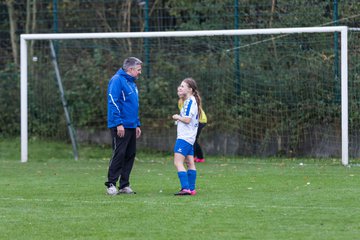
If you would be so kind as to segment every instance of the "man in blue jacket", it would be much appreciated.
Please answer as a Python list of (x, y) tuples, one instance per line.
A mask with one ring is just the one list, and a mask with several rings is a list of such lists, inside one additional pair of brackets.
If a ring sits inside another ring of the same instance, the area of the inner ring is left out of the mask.
[[(138, 115), (139, 107), (138, 90), (135, 82), (141, 73), (142, 67), (142, 61), (134, 57), (130, 57), (125, 59), (122, 67), (111, 79), (108, 86), (108, 128), (111, 130), (113, 155), (110, 161), (108, 171), (108, 179), (105, 183), (108, 195), (115, 195), (121, 193), (128, 194), (132, 194), (136, 193), (130, 188), (130, 175), (134, 162), (136, 151), (136, 139), (140, 137), (141, 133), (140, 126), (139, 113)], [(119, 180), (119, 191), (117, 190), (116, 185)]]

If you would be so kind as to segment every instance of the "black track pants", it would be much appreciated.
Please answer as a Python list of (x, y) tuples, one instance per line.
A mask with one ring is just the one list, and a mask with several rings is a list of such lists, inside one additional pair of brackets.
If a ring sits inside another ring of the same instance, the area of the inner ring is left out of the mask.
[(198, 140), (200, 136), (202, 130), (206, 125), (206, 123), (199, 123), (198, 129), (197, 132), (196, 139), (194, 145), (194, 156), (200, 159), (203, 159), (204, 157), (204, 155), (201, 147), (198, 142)]
[(130, 180), (130, 175), (134, 162), (136, 151), (136, 129), (125, 129), (125, 136), (121, 139), (117, 134), (117, 129), (112, 127), (111, 131), (112, 141), (113, 155), (111, 159), (109, 164), (108, 175), (108, 181), (104, 183), (107, 187), (111, 184), (115, 185), (115, 186), (120, 177), (120, 183), (119, 188), (121, 189), (130, 185), (129, 178)]

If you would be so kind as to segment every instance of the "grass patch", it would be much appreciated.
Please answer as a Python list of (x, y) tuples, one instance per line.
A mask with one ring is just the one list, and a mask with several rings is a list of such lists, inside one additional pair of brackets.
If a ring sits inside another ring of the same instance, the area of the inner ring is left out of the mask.
[(189, 197), (177, 197), (172, 195), (180, 188), (171, 154), (140, 152), (137, 156), (131, 179), (132, 187), (137, 191), (137, 195), (109, 197), (105, 193), (104, 182), (106, 178), (108, 161), (111, 154), (110, 148), (106, 147), (83, 146), (79, 161), (73, 161), (70, 147), (65, 147), (60, 143), (31, 143), (32, 154), (28, 163), (20, 163), (18, 141), (0, 140), (0, 231), (3, 239), (176, 239), (185, 237), (192, 239), (357, 239), (360, 233), (358, 197), (360, 193), (360, 167), (343, 167), (339, 160), (293, 159), (277, 159), (209, 157), (206, 162), (197, 164), (198, 172), (198, 195)]

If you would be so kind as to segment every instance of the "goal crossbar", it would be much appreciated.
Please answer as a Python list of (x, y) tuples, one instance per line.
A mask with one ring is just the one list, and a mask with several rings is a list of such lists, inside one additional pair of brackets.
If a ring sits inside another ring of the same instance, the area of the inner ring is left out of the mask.
[(183, 31), (151, 32), (126, 32), (104, 33), (67, 33), (45, 34), (21, 34), (20, 39), (20, 63), (20, 75), (21, 113), (21, 162), (28, 162), (28, 98), (27, 94), (28, 80), (28, 67), (27, 40), (54, 40), (77, 39), (133, 38), (185, 37), (218, 36), (262, 35), (281, 34), (304, 33), (320, 33), (339, 32), (341, 36), (341, 121), (342, 143), (341, 149), (342, 153), (341, 161), (343, 165), (349, 165), (348, 154), (348, 69), (348, 26), (328, 26), (326, 27), (314, 27), (292, 28), (279, 28), (257, 29), (220, 30)]
[(340, 32), (347, 31), (348, 27), (344, 26), (331, 26), (327, 27), (314, 27), (292, 28), (280, 28), (258, 29), (249, 29), (227, 30), (210, 30), (188, 31), (178, 31), (156, 32), (135, 32), (93, 33), (67, 33), (45, 34), (22, 34), (21, 38), (25, 40), (52, 40), (75, 39), (89, 39), (112, 38), (144, 38), (167, 37), (189, 37), (212, 36), (223, 36), (246, 35), (261, 35), (280, 34), (303, 33), (331, 32)]

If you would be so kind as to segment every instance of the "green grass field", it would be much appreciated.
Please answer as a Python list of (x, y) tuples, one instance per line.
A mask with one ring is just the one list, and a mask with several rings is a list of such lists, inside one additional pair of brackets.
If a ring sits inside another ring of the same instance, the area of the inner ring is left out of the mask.
[(179, 189), (179, 185), (171, 154), (147, 153), (138, 153), (131, 179), (133, 189), (137, 191), (137, 195), (106, 196), (104, 184), (110, 152), (110, 148), (82, 147), (79, 161), (75, 162), (71, 157), (71, 147), (55, 143), (31, 143), (29, 163), (20, 163), (19, 140), (0, 140), (0, 239), (328, 239), (359, 239), (360, 233), (360, 167), (343, 167), (338, 160), (327, 159), (319, 160), (208, 157), (207, 162), (197, 164), (198, 172), (198, 195), (182, 197), (172, 196)]

